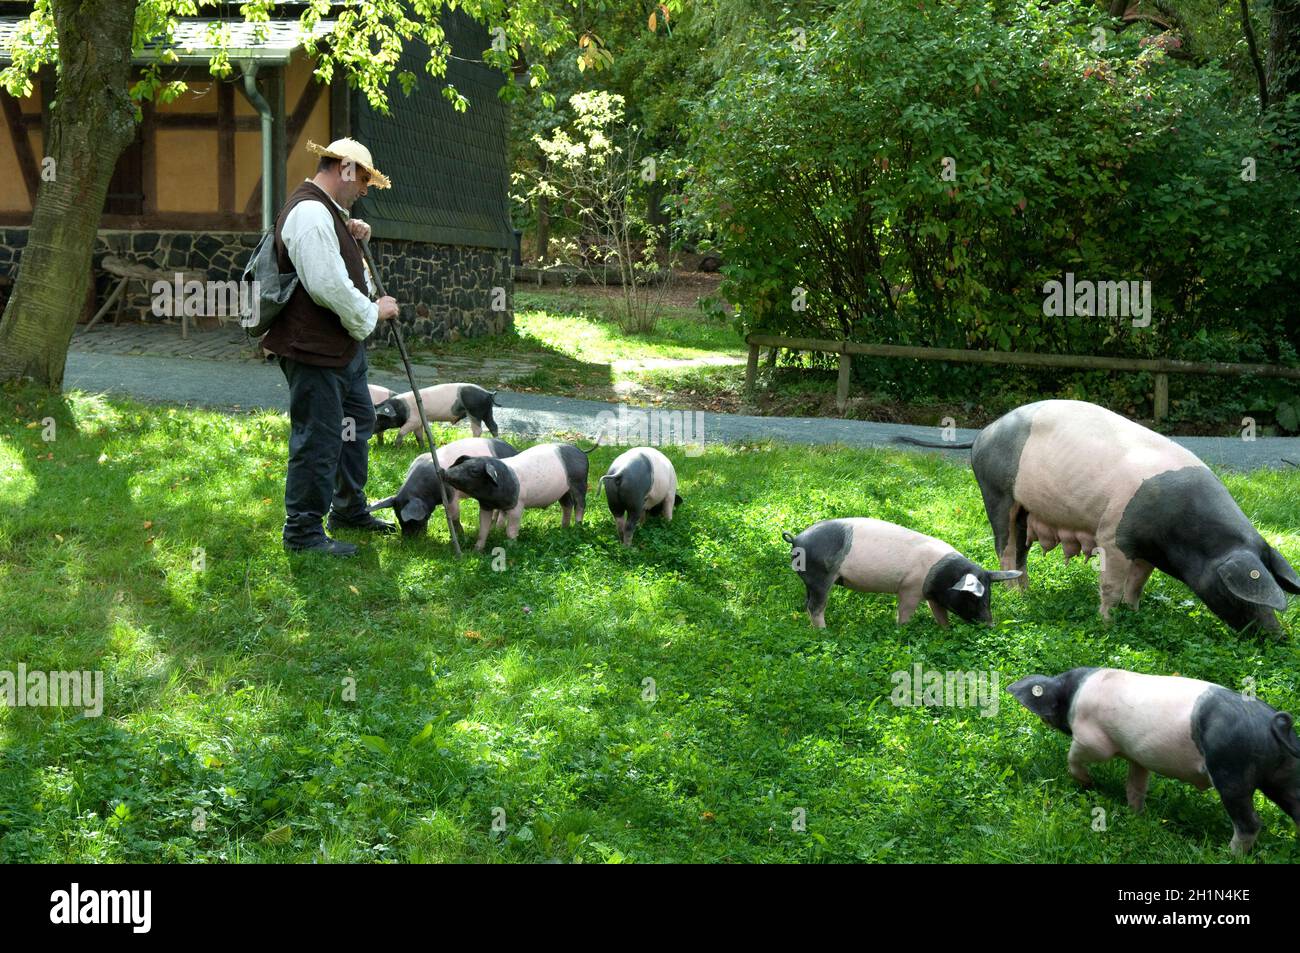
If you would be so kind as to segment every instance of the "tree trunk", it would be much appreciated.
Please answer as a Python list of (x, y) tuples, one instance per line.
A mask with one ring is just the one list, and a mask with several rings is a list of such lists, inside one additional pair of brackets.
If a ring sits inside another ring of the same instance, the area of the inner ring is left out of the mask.
[(42, 178), (14, 289), (0, 324), (0, 381), (29, 377), (55, 391), (61, 390), (69, 342), (87, 297), (94, 245), (108, 187), (116, 162), (135, 135), (135, 111), (128, 94), (135, 13), (139, 0), (53, 0), (52, 7), (59, 44), (57, 94), (50, 121), (50, 136), (44, 150), (55, 160), (52, 180)]
[(1268, 92), (1270, 103), (1283, 104), (1287, 96), (1300, 93), (1300, 0), (1273, 0), (1271, 15), (1267, 70), (1268, 74)]

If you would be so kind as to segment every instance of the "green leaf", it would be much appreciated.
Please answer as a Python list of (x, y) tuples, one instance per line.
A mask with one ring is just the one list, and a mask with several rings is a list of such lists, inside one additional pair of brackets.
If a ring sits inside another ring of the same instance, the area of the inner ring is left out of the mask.
[(271, 831), (262, 837), (261, 842), (273, 846), (279, 846), (287, 843), (290, 841), (292, 833), (291, 825), (286, 824)]
[(373, 735), (362, 735), (359, 740), (367, 747), (381, 754), (391, 754), (391, 749), (387, 742), (382, 737)]
[(432, 736), (433, 730), (433, 724), (430, 722), (425, 725), (423, 729), (411, 738), (409, 744), (410, 747), (415, 747), (427, 741)]

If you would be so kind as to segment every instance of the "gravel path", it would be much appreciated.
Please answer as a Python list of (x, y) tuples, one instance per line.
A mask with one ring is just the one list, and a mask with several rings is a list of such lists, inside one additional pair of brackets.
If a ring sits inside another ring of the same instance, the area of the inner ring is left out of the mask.
[[(590, 400), (501, 391), (496, 418), (503, 433), (534, 437), (556, 432), (587, 434), (591, 440), (603, 427), (610, 443), (618, 430), (631, 444), (654, 442), (651, 433), (662, 433), (661, 442), (724, 443), (770, 440), (799, 444), (891, 445), (894, 437), (905, 434), (937, 441), (940, 433), (934, 428), (838, 419), (759, 417), (688, 411), (645, 410)], [(72, 351), (68, 358), (64, 389), (124, 395), (138, 399), (224, 409), (286, 409), (288, 390), (276, 364), (146, 356), (130, 356)], [(1212, 465), (1241, 470), (1283, 466), (1284, 456), (1300, 464), (1300, 438), (1259, 438), (1251, 442), (1231, 437), (1183, 437), (1176, 440)], [(370, 381), (399, 390), (409, 389), (403, 374), (371, 369)], [(971, 440), (978, 431), (958, 429), (958, 441)], [(965, 460), (966, 451), (917, 451), (950, 453)]]

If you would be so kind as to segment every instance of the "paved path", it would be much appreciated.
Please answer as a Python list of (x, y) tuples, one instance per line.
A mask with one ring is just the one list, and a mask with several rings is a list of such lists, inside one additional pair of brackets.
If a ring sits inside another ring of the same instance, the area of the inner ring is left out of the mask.
[[(137, 322), (114, 326), (98, 326), (89, 332), (79, 327), (72, 340), (70, 350), (82, 354), (165, 357), (187, 360), (216, 360), (250, 364), (259, 361), (258, 352), (240, 327), (228, 323), (205, 330), (192, 327), (188, 338), (182, 338), (179, 325), (158, 322), (142, 323)], [(537, 369), (536, 363), (520, 358), (438, 356), (431, 359), (437, 366), (414, 364), (418, 380), (422, 370), (441, 379), (487, 379), (497, 381), (509, 381), (530, 375)]]
[[(774, 440), (799, 444), (889, 445), (901, 433), (938, 440), (937, 429), (841, 419), (758, 417), (682, 411), (646, 410), (589, 400), (502, 391), (496, 416), (503, 433), (534, 437), (556, 432), (585, 434), (591, 439), (604, 428), (609, 442), (620, 428), (624, 437), (637, 443), (653, 442), (652, 433), (640, 436), (637, 428), (659, 431), (663, 443), (680, 434), (689, 439), (680, 442), (705, 443)], [(140, 399), (218, 408), (286, 410), (287, 390), (281, 373), (275, 364), (91, 353), (75, 350), (69, 354), (64, 388), (124, 395)], [(1283, 466), (1283, 456), (1300, 463), (1300, 438), (1261, 438), (1248, 442), (1235, 437), (1186, 437), (1177, 440), (1209, 463), (1238, 470)], [(372, 369), (371, 381), (400, 390), (409, 389), (403, 374)], [(978, 431), (958, 430), (959, 441), (971, 440)], [(964, 460), (965, 451), (946, 451)]]

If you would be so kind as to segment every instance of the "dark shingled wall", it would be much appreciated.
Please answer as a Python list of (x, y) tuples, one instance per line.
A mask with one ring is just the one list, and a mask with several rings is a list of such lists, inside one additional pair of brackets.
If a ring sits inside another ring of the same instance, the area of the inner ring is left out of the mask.
[[(486, 28), (459, 11), (444, 16), (445, 30), (454, 55), (463, 59), (449, 60), (446, 80), (429, 75), (425, 69), (428, 47), (417, 40), (407, 43), (388, 88), (391, 116), (383, 116), (370, 109), (359, 90), (351, 93), (352, 136), (370, 148), (377, 167), (392, 179), (393, 189), (372, 189), (353, 211), (373, 227), (375, 238), (511, 249), (514, 245), (508, 194), (508, 107), (497, 95), (507, 77), (499, 70), (477, 62), (491, 43)], [(471, 102), (466, 112), (458, 113), (440, 91), (447, 81)], [(405, 97), (395, 76), (404, 69), (416, 74), (418, 86)]]

